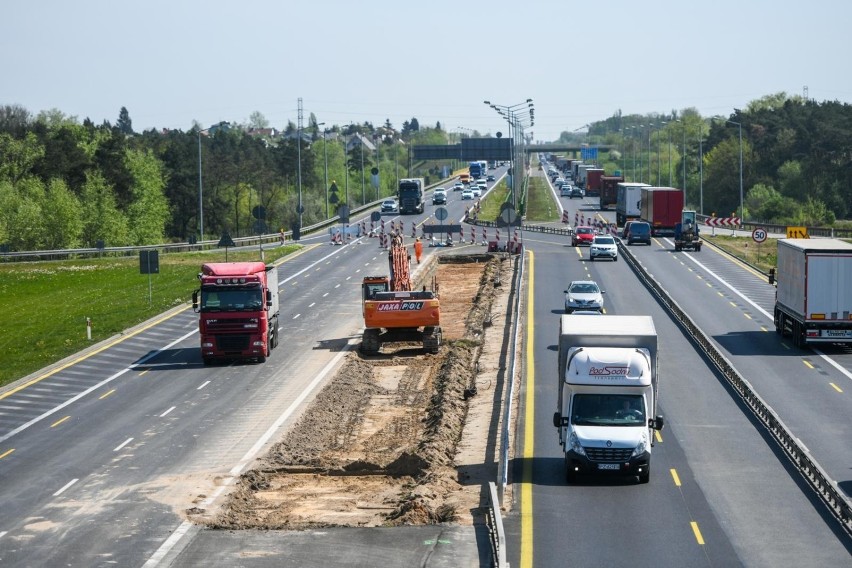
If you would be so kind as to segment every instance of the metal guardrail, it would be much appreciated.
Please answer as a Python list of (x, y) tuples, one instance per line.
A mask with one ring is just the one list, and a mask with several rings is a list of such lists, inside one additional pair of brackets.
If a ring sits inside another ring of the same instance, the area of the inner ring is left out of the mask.
[(499, 504), (502, 505), (506, 487), (508, 484), (509, 458), (512, 405), (514, 397), (514, 386), (516, 373), (518, 336), (520, 331), (519, 321), (521, 312), (520, 307), (521, 303), (525, 265), (525, 255), (523, 251), (519, 256), (513, 286), (515, 293), (515, 299), (513, 311), (514, 315), (512, 337), (508, 348), (509, 362), (508, 366), (509, 370), (508, 384), (502, 421), (500, 451), (497, 476), (498, 480)]
[[(837, 238), (844, 238), (848, 239), (852, 238), (852, 229), (844, 229), (828, 227), (813, 227), (807, 226), (807, 231), (810, 236)], [(788, 225), (773, 224), (756, 221), (749, 221), (741, 223), (739, 230), (753, 230), (757, 228), (762, 228), (766, 230), (770, 233), (775, 233), (786, 234)], [(696, 215), (696, 218), (703, 223), (711, 217), (706, 215)], [(717, 229), (725, 229), (730, 227), (717, 227)]]
[(506, 556), (506, 540), (496, 487), (494, 482), (488, 482), (488, 491), (490, 502), (489, 515), (489, 519), (491, 526), (490, 536), (492, 548), (494, 555), (494, 565), (498, 568), (510, 568)]
[(658, 298), (690, 338), (714, 364), (727, 381), (792, 462), (848, 534), (852, 536), (852, 502), (843, 495), (837, 485), (810, 455), (770, 406), (762, 399), (745, 378), (741, 376), (731, 363), (716, 347), (709, 338), (688, 315), (667, 293), (657, 281), (648, 273), (623, 244), (619, 243), (622, 255), (640, 279)]

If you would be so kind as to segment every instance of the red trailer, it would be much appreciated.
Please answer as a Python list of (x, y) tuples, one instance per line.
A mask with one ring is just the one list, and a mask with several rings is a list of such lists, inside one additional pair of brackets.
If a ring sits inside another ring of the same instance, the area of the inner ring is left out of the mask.
[(601, 180), (605, 173), (605, 170), (600, 168), (586, 169), (586, 177), (585, 186), (586, 196), (594, 197), (600, 195), (601, 184)]
[(604, 210), (615, 206), (617, 202), (617, 184), (625, 181), (623, 176), (602, 176), (600, 182), (600, 209)]
[(684, 194), (681, 189), (666, 187), (646, 187), (641, 189), (640, 219), (650, 224), (653, 236), (664, 233), (674, 234), (675, 225), (680, 222), (682, 211), (684, 207)]

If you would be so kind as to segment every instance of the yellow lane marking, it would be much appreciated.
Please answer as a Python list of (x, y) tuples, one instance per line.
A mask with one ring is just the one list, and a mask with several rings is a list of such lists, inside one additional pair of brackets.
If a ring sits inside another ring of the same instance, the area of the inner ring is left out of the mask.
[(734, 306), (732, 307), (737, 307), (736, 303), (732, 302), (734, 301), (729, 301), (730, 305)]
[(765, 326), (761, 326), (761, 330), (764, 332), (767, 332), (768, 330)]
[(663, 441), (663, 439), (660, 431), (659, 430), (655, 430), (654, 432), (655, 438), (658, 443), (662, 443)]
[(696, 539), (699, 545), (704, 545), (705, 543), (698, 526), (697, 522), (691, 521), (691, 526)]
[(707, 286), (712, 288), (712, 284), (709, 282), (705, 282)]
[(675, 469), (673, 468), (669, 470), (671, 474), (673, 479), (676, 486), (679, 487), (681, 486), (681, 482), (677, 473)]
[(721, 292), (717, 291), (717, 293), (720, 297), (724, 297), (724, 296)]
[(792, 348), (785, 343), (781, 343), (782, 347), (784, 347), (784, 348), (789, 350)]
[(803, 363), (811, 369), (813, 369), (815, 368), (809, 361), (803, 360)]
[(0, 395), (0, 401), (12, 395), (38, 383), (70, 367), (90, 358), (151, 328), (162, 323), (191, 308), (189, 304), (178, 310), (163, 317), (155, 320), (149, 324), (142, 327), (100, 347), (82, 356), (72, 360), (65, 364), (57, 367), (7, 392)]
[(745, 313), (744, 312), (744, 316), (749, 319), (751, 320), (752, 318), (749, 314)]
[(534, 426), (535, 422), (534, 403), (535, 382), (534, 345), (534, 253), (529, 251), (529, 263), (527, 319), (526, 372), (527, 389), (524, 425), (525, 425), (524, 440), (524, 462), (522, 474), (521, 497), (521, 539), (520, 562), (521, 568), (533, 568), (533, 518), (532, 495), (532, 460), (534, 453)]
[(837, 392), (841, 393), (844, 391), (834, 383), (829, 383)]
[(117, 390), (115, 389), (111, 389), (111, 390), (107, 392), (99, 397), (99, 400), (102, 400), (106, 398), (112, 394)]
[(0, 459), (2, 459), (6, 457), (16, 450), (14, 448), (8, 450), (2, 454), (0, 454)]
[(145, 370), (139, 373), (139, 375), (140, 377), (149, 372), (151, 370), (149, 369), (145, 369)]
[(65, 416), (65, 417), (53, 423), (50, 427), (52, 428), (57, 426), (70, 419), (70, 416)]

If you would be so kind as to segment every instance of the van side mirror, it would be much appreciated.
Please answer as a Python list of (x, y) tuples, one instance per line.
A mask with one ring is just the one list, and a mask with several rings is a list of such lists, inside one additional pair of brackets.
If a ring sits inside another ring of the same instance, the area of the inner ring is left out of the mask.
[(649, 428), (656, 429), (654, 430), (662, 431), (664, 427), (665, 421), (663, 415), (658, 415), (653, 419), (649, 419), (648, 424)]
[(271, 290), (267, 289), (266, 292), (266, 303), (268, 307), (272, 307), (272, 294)]
[(199, 291), (195, 290), (192, 294), (192, 306), (194, 311), (197, 312), (199, 311), (198, 302), (198, 295)]
[(553, 426), (558, 428), (561, 424), (561, 413), (557, 412), (553, 414)]

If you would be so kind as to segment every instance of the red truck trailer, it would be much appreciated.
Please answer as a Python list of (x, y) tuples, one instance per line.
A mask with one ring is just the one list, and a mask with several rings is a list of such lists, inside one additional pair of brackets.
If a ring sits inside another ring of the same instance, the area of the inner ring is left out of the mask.
[(681, 216), (684, 206), (684, 195), (681, 189), (666, 187), (646, 187), (641, 189), (640, 219), (649, 223), (653, 235), (664, 234), (674, 234), (675, 225), (681, 221)]
[(203, 363), (207, 365), (218, 359), (253, 359), (263, 363), (278, 343), (278, 321), (279, 311), (277, 270), (271, 265), (266, 265), (262, 262), (232, 262), (228, 263), (205, 263), (198, 277), (201, 283), (200, 288), (194, 291), (192, 297), (193, 308), (199, 315), (200, 346)]
[(623, 176), (602, 176), (600, 180), (600, 209), (603, 210), (608, 209), (615, 206), (617, 202), (617, 184), (625, 181)]
[(585, 186), (586, 196), (592, 197), (600, 195), (601, 181), (602, 178), (605, 174), (605, 170), (601, 168), (586, 169), (586, 175)]

